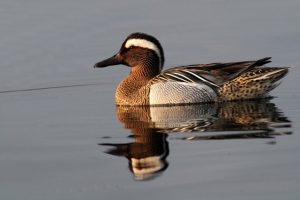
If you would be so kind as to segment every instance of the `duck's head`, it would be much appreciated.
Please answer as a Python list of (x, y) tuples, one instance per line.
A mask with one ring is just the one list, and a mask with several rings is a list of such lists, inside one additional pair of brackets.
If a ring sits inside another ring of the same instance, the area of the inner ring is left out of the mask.
[(155, 71), (158, 70), (159, 73), (162, 70), (164, 62), (164, 54), (161, 45), (157, 39), (152, 36), (148, 35), (144, 33), (131, 33), (126, 39), (123, 43), (118, 53), (111, 57), (95, 64), (94, 67), (97, 68), (101, 68), (109, 66), (122, 64), (133, 68), (140, 67), (152, 68), (156, 68)]

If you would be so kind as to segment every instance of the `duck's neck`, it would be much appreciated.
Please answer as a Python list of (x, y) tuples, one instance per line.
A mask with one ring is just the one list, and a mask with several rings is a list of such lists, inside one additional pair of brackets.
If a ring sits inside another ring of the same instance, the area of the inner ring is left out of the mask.
[(130, 76), (135, 79), (151, 79), (160, 73), (158, 69), (156, 68), (158, 67), (145, 66), (141, 67), (137, 66), (139, 67), (132, 67), (130, 73), (128, 77), (129, 78)]
[(130, 72), (128, 76), (123, 80), (122, 80), (117, 89), (115, 97), (116, 99), (116, 103), (119, 105), (143, 105), (148, 104), (149, 100), (148, 98), (148, 94), (150, 90), (151, 89), (147, 87), (147, 83), (154, 77), (159, 74), (159, 69), (149, 66), (145, 66), (141, 67), (140, 66), (136, 67), (132, 67)]

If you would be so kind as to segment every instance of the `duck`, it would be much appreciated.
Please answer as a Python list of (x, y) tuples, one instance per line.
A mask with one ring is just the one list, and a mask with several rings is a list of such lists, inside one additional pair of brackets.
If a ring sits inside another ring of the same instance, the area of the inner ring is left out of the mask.
[(151, 106), (179, 105), (242, 100), (265, 98), (269, 96), (269, 92), (279, 85), (281, 79), (289, 72), (289, 67), (268, 67), (264, 65), (271, 62), (271, 57), (267, 57), (252, 61), (228, 62), (224, 63), (220, 62), (205, 64), (196, 64), (174, 67), (162, 71), (165, 59), (163, 49), (160, 43), (154, 36), (145, 33), (137, 32), (129, 35), (122, 44), (120, 50), (113, 56), (95, 64), (93, 68), (102, 68), (115, 65), (124, 65), (130, 67), (130, 72), (119, 84), (115, 93), (115, 102), (117, 106), (142, 106), (146, 105)]

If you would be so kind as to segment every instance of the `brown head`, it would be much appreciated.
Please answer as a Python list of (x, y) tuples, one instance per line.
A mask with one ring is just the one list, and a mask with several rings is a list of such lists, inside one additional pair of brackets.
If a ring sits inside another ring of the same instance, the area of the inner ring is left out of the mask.
[(133, 33), (129, 35), (123, 43), (118, 53), (111, 57), (95, 64), (94, 68), (101, 68), (109, 66), (122, 64), (131, 67), (133, 71), (135, 68), (145, 68), (145, 70), (149, 71), (153, 74), (159, 74), (163, 67), (164, 61), (164, 53), (160, 43), (157, 39), (152, 36), (148, 35), (144, 33)]

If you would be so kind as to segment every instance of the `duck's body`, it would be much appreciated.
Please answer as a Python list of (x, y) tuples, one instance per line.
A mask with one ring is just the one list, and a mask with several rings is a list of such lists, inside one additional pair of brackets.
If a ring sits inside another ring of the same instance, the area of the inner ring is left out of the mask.
[(190, 104), (206, 102), (213, 102), (245, 99), (249, 99), (265, 97), (269, 91), (276, 87), (280, 79), (286, 75), (288, 71), (288, 67), (261, 67), (265, 64), (271, 62), (269, 57), (254, 61), (250, 61), (226, 63), (201, 64), (177, 67), (169, 69), (161, 73), (164, 62), (164, 56), (162, 48), (160, 44), (154, 37), (141, 33), (133, 33), (124, 42), (119, 52), (114, 56), (96, 64), (95, 67), (105, 67), (110, 65), (123, 64), (130, 66), (132, 71), (129, 74), (119, 85), (116, 92), (115, 99), (117, 105), (126, 105), (130, 106), (137, 105), (162, 105), (185, 104)]

